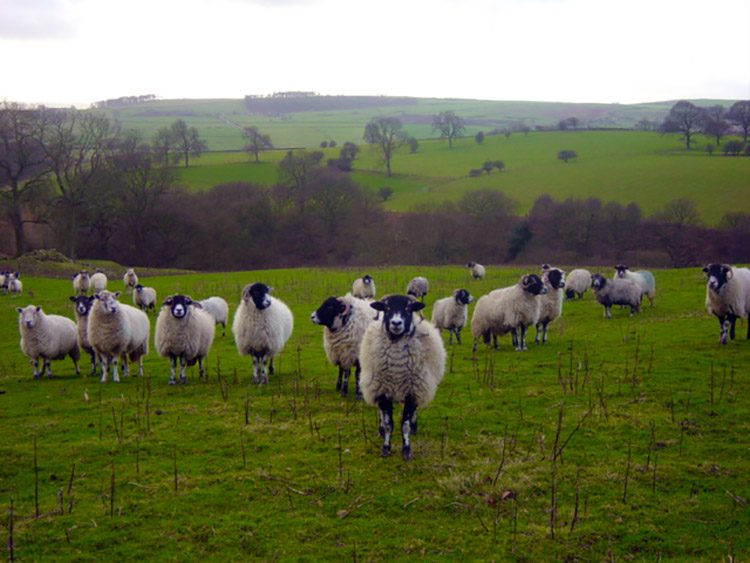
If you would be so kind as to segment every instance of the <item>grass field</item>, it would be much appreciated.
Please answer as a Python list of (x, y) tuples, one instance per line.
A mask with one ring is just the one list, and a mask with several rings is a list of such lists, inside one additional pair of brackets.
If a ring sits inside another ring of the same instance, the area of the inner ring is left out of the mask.
[[(23, 299), (0, 298), (0, 504), (3, 516), (0, 539), (19, 561), (130, 559), (396, 560), (401, 559), (556, 561), (644, 560), (743, 561), (750, 552), (750, 499), (748, 435), (750, 428), (750, 343), (744, 340), (745, 324), (738, 326), (739, 340), (718, 346), (718, 325), (703, 308), (705, 286), (699, 269), (656, 271), (657, 303), (632, 319), (619, 310), (607, 321), (589, 293), (584, 300), (565, 304), (564, 315), (551, 327), (549, 343), (516, 354), (504, 338), (499, 351), (480, 350), (473, 360), (467, 330), (461, 346), (447, 346), (449, 365), (434, 402), (420, 412), (420, 433), (412, 440), (414, 460), (406, 465), (397, 454), (381, 460), (375, 408), (335, 394), (335, 369), (325, 362), (320, 329), (308, 317), (326, 296), (342, 294), (362, 271), (303, 269), (143, 278), (162, 297), (178, 291), (197, 297), (223, 295), (234, 310), (242, 285), (263, 280), (293, 309), (296, 325), (267, 387), (250, 386), (251, 362), (238, 356), (230, 332), (223, 339), (218, 328), (204, 381), (190, 368), (187, 386), (168, 387), (168, 361), (147, 355), (144, 376), (107, 384), (74, 375), (70, 360), (53, 363), (56, 378), (35, 380), (18, 344), (16, 305), (38, 304), (48, 313), (71, 315), (69, 281), (25, 276)], [(477, 298), (493, 288), (514, 283), (524, 270), (490, 267), (484, 281), (472, 282), (465, 268), (370, 269), (380, 294), (400, 292), (417, 272), (429, 278), (428, 313), (434, 300), (463, 285)]]

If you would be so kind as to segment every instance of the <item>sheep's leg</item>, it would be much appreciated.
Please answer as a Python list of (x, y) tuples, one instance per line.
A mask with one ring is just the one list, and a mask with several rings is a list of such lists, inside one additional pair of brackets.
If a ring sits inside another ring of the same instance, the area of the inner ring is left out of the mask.
[(252, 356), (253, 366), (253, 370), (252, 383), (259, 383), (259, 379), (258, 375), (259, 371), (259, 362), (260, 358), (257, 355), (253, 354)]
[(511, 329), (511, 333), (512, 343), (514, 347), (515, 350), (519, 350), (519, 338), (517, 330), (515, 327)]
[[(355, 394), (355, 399), (362, 399), (362, 393), (360, 387), (360, 381), (361, 367), (359, 361), (360, 360), (356, 360), (355, 365), (355, 383), (356, 387)], [(750, 329), (749, 334), (748, 338), (750, 338)]]
[(341, 390), (341, 397), (347, 397), (348, 393), (348, 384), (351, 370), (350, 368), (343, 371), (343, 378)]
[(90, 351), (91, 363), (91, 367), (90, 376), (94, 376), (96, 372), (97, 362), (96, 358), (96, 354), (92, 351), (91, 353)]
[(735, 327), (736, 321), (738, 317), (737, 317), (733, 315), (728, 315), (727, 318), (730, 322), (730, 327), (729, 338), (732, 340), (736, 339), (735, 338)]
[(392, 417), (393, 405), (391, 400), (384, 395), (381, 395), (375, 399), (380, 409), (380, 426), (379, 431), (380, 437), (384, 440), (381, 452), (381, 457), (388, 457), (391, 452), (391, 439), (393, 427), (393, 421)]
[(224, 338), (225, 334), (226, 323), (224, 322), (221, 323), (222, 327), (222, 338), (223, 336)]
[(47, 372), (47, 376), (50, 380), (53, 376), (51, 366), (51, 362), (49, 358), (48, 358), (43, 361), (45, 361), (45, 365)]
[(460, 328), (456, 328), (455, 330), (455, 334), (457, 342), (457, 343), (460, 347), (461, 343), (460, 334), (461, 330)]
[[(453, 335), (453, 330), (449, 328), (448, 330), (449, 336), (449, 345), (452, 345)], [(442, 329), (440, 329), (441, 336), (442, 338)]]
[(198, 359), (199, 373), (199, 378), (201, 378), (201, 380), (204, 376), (204, 370), (202, 360), (203, 359), (199, 357)]
[(185, 372), (187, 361), (186, 357), (181, 355), (180, 360), (180, 382), (183, 384), (187, 383), (186, 382), (186, 377)]
[(273, 374), (273, 357), (269, 358), (268, 355), (263, 355), (260, 359), (261, 372), (260, 381), (261, 385), (268, 383), (268, 373)]
[(176, 357), (174, 356), (170, 356), (170, 374), (169, 385), (175, 385), (176, 383), (175, 373), (176, 369)]
[(405, 462), (412, 460), (410, 441), (410, 435), (412, 420), (415, 416), (417, 406), (415, 400), (411, 395), (407, 395), (404, 402), (404, 406), (402, 416), (401, 428), (402, 434), (402, 457)]
[(40, 374), (38, 372), (38, 360), (34, 359), (35, 360), (30, 360), (29, 363), (32, 367), (32, 374), (34, 379), (40, 378)]
[(274, 359), (272, 356), (269, 361), (269, 367), (268, 372), (270, 375), (274, 375)]
[[(118, 367), (118, 363), (117, 358), (113, 358), (112, 364), (113, 368), (112, 379), (113, 382), (119, 383), (120, 381), (117, 369)], [(126, 366), (127, 368), (127, 363)]]
[(544, 325), (541, 323), (537, 323), (535, 326), (536, 331), (535, 336), (535, 344), (539, 344), (540, 342), (540, 332), (542, 331), (541, 327)]
[(730, 323), (726, 316), (722, 315), (717, 317), (719, 322), (720, 328), (720, 333), (719, 344), (727, 344), (728, 330)]
[(526, 334), (527, 328), (525, 325), (521, 325), (520, 328), (520, 350), (523, 351), (527, 350), (526, 341)]
[(105, 356), (101, 356), (100, 360), (101, 374), (100, 383), (106, 383), (108, 374), (109, 366), (109, 357)]
[(73, 360), (75, 369), (75, 373), (76, 375), (80, 375), (80, 371), (77, 360), (71, 356), (71, 357)]
[(498, 342), (497, 334), (492, 334), (492, 338), (495, 350), (497, 350), (499, 349)]
[(750, 339), (750, 313), (748, 313), (747, 325), (748, 325), (746, 337), (746, 339)]
[(138, 376), (143, 378), (144, 374), (142, 362), (142, 356), (139, 356), (138, 359)]
[(120, 359), (121, 367), (123, 371), (123, 376), (128, 377), (130, 377), (130, 373), (129, 364), (127, 357), (124, 353)]
[(543, 326), (543, 332), (542, 343), (546, 345), (548, 333), (548, 327), (549, 323), (544, 321)]
[(338, 376), (336, 386), (336, 391), (340, 392), (342, 388), (343, 376), (343, 372), (344, 372), (343, 368), (339, 365), (338, 366)]

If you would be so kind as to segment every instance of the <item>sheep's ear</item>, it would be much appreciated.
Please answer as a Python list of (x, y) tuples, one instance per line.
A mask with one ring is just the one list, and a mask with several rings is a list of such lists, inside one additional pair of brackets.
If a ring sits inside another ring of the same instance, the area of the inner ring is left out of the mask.
[(525, 287), (529, 285), (530, 281), (529, 275), (524, 275), (522, 278), (521, 282), (523, 287)]
[(723, 266), (722, 268), (725, 272), (726, 280), (728, 281), (733, 278), (733, 273), (731, 268), (726, 266)]
[(75, 302), (77, 298), (73, 296), (70, 296), (69, 299), (71, 302)]
[(190, 304), (194, 307), (199, 309), (203, 309), (203, 306), (198, 302), (192, 302), (192, 300)]
[(708, 265), (706, 265), (702, 268), (702, 272), (707, 275), (709, 270)]
[(410, 308), (412, 312), (416, 312), (421, 310), (427, 306), (423, 303), (417, 301), (410, 304)]
[(16, 307), (17, 312), (19, 313), (23, 313), (23, 309), (19, 307)]
[(370, 302), (370, 306), (374, 309), (378, 311), (386, 311), (386, 304), (380, 301)]
[(122, 292), (120, 291), (118, 291), (113, 294), (115, 298), (118, 298), (121, 294)]
[(173, 299), (172, 296), (168, 296), (163, 302), (162, 306), (166, 305), (170, 305), (173, 303)]
[(41, 306), (37, 306), (36, 308), (36, 312), (40, 312), (41, 310)]

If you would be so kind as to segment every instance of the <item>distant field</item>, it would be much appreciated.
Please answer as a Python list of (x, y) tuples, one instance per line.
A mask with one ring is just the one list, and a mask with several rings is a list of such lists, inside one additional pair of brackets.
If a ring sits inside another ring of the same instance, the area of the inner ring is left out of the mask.
[[(547, 193), (558, 199), (596, 197), (604, 201), (637, 202), (647, 215), (678, 196), (695, 200), (705, 224), (713, 225), (728, 211), (750, 211), (750, 201), (746, 196), (750, 187), (750, 158), (727, 158), (719, 154), (711, 156), (699, 149), (686, 151), (679, 137), (632, 131), (568, 131), (538, 133), (488, 136), (480, 146), (471, 138), (459, 139), (451, 151), (445, 141), (422, 141), (417, 155), (402, 149), (392, 160), (393, 178), (387, 178), (374, 149), (359, 142), (362, 150), (354, 164), (353, 178), (361, 184), (375, 188), (390, 186), (395, 193), (385, 206), (392, 211), (404, 211), (416, 205), (457, 199), (466, 192), (482, 188), (500, 189), (519, 203), (518, 213), (526, 213), (537, 197)], [(207, 154), (187, 169), (179, 169), (182, 183), (195, 190), (230, 181), (246, 181), (269, 185), (278, 180), (273, 164), (283, 157), (285, 151), (269, 151), (261, 154), (261, 163), (256, 165), (243, 153)], [(480, 168), (485, 160), (501, 160), (507, 168), (501, 173), (495, 172), (471, 179), (468, 174), (471, 168)], [(579, 157), (567, 164), (556, 159), (557, 152), (563, 149), (574, 149)], [(338, 156), (339, 147), (325, 150), (326, 158)], [(701, 147), (704, 140), (699, 137), (696, 146)]]

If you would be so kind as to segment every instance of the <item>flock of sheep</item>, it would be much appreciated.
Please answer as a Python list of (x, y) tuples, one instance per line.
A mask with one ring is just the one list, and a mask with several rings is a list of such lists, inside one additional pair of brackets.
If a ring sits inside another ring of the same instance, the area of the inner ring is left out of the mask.
[[(427, 278), (417, 276), (408, 283), (405, 295), (386, 295), (377, 301), (373, 277), (366, 275), (354, 281), (349, 294), (327, 298), (311, 315), (311, 322), (323, 326), (324, 348), (328, 361), (339, 369), (336, 390), (346, 397), (351, 370), (355, 369), (356, 395), (380, 409), (381, 456), (390, 455), (394, 403), (404, 403), (401, 424), (403, 459), (411, 459), (410, 436), (417, 432), (416, 409), (431, 401), (443, 376), (446, 355), (441, 333), (444, 328), (461, 345), (460, 334), (468, 319), (468, 305), (475, 300), (465, 287), (434, 303), (430, 322), (421, 315), (429, 287)], [(73, 277), (75, 322), (60, 315), (47, 315), (37, 306), (18, 307), (21, 348), (30, 359), (34, 377), (52, 376), (50, 361), (71, 357), (78, 375), (81, 350), (90, 355), (92, 376), (99, 367), (102, 381), (119, 381), (118, 362), (129, 376), (129, 362), (138, 362), (138, 375), (143, 375), (142, 359), (149, 351), (150, 321), (144, 310), (155, 310), (156, 290), (139, 284), (136, 273), (130, 268), (122, 278), (126, 293), (132, 293), (134, 307), (117, 301), (123, 292), (108, 292), (106, 275), (81, 271)], [(612, 279), (580, 269), (569, 272), (544, 264), (539, 274), (524, 274), (515, 285), (491, 291), (477, 300), (470, 324), (475, 350), (480, 339), (497, 347), (497, 338), (510, 332), (515, 350), (526, 350), (526, 332), (533, 325), (536, 329), (535, 343), (546, 344), (549, 324), (561, 315), (564, 299), (581, 298), (590, 286), (607, 319), (614, 304), (630, 308), (630, 316), (639, 311), (644, 294), (653, 306), (655, 280), (649, 271), (633, 271), (619, 264)], [(221, 324), (224, 336), (228, 315), (227, 301), (216, 296), (200, 301), (178, 294), (167, 297), (160, 307), (154, 330), (154, 345), (159, 356), (171, 360), (170, 386), (175, 384), (178, 361), (180, 383), (186, 383), (185, 368), (198, 362), (200, 378), (204, 375), (202, 362), (212, 347), (216, 324)], [(293, 333), (293, 314), (282, 301), (270, 295), (273, 289), (261, 282), (245, 285), (231, 327), (239, 355), (253, 357), (253, 383), (265, 384), (273, 373), (273, 361)], [(706, 303), (708, 311), (720, 320), (720, 344), (733, 337), (736, 319), (747, 315), (750, 335), (750, 269), (710, 263), (703, 270), (707, 277)], [(19, 280), (18, 273), (2, 272), (3, 293)], [(473, 279), (483, 279), (486, 268), (474, 262), (467, 264)]]

